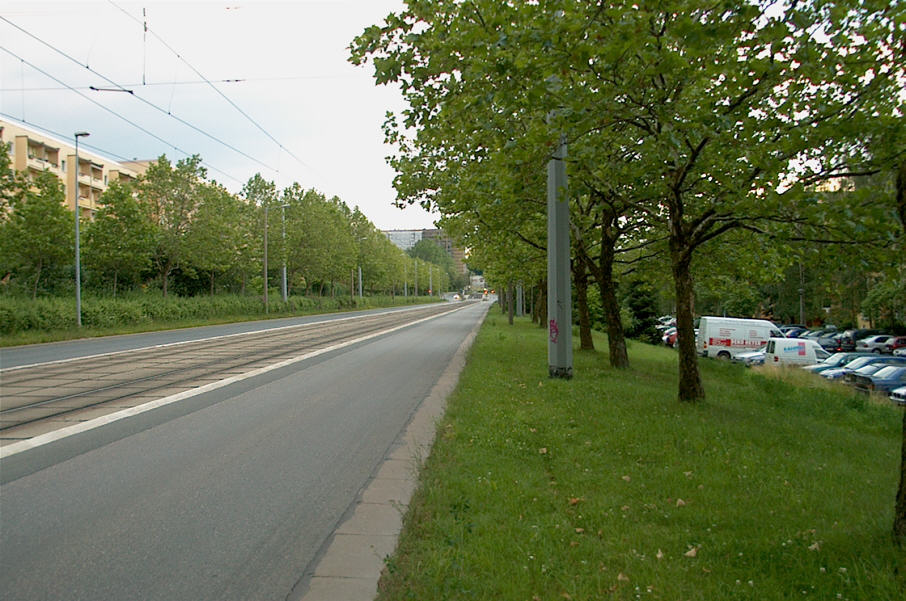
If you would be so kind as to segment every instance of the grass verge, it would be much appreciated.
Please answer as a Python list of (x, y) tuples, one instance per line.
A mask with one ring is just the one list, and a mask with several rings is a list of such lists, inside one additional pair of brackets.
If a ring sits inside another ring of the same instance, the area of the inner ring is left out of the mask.
[[(677, 363), (674, 351), (630, 342), (631, 370), (611, 370), (604, 352), (575, 353), (575, 377), (567, 382), (547, 378), (546, 333), (522, 319), (510, 328), (500, 316), (490, 315), (476, 340), (458, 388), (452, 397), (408, 512), (396, 554), (388, 558), (379, 588), (381, 601), (410, 599), (589, 600), (594, 599), (751, 600), (798, 599), (892, 600), (905, 598), (906, 554), (893, 545), (890, 534), (899, 464), (900, 413), (897, 408), (856, 398), (840, 390), (804, 387), (731, 364), (703, 361), (701, 365), (709, 400), (694, 406), (676, 402)], [(595, 344), (605, 349), (603, 336)]]
[(146, 295), (134, 295), (121, 298), (86, 298), (82, 305), (82, 328), (76, 325), (74, 299), (55, 297), (35, 300), (0, 296), (0, 347), (4, 347), (87, 338), (206, 326), (247, 321), (271, 319), (439, 302), (437, 297), (409, 297), (371, 296), (360, 299), (339, 298), (293, 297), (285, 304), (279, 300), (270, 301), (270, 309), (266, 314), (263, 303), (256, 297), (232, 295), (208, 297), (163, 297)]

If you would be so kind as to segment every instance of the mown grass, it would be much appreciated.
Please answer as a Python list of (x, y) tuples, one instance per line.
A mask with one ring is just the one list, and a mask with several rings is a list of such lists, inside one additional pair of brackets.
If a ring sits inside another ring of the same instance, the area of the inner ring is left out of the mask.
[(135, 294), (116, 298), (86, 297), (82, 303), (82, 328), (76, 325), (75, 298), (54, 297), (35, 299), (6, 296), (0, 296), (0, 346), (12, 346), (83, 338), (204, 326), (245, 321), (288, 317), (425, 303), (440, 300), (435, 297), (410, 297), (370, 296), (353, 300), (348, 297), (313, 297), (291, 296), (285, 304), (279, 297), (270, 299), (268, 311), (259, 297), (227, 294), (212, 296), (182, 297), (172, 296), (165, 298), (157, 294)]
[[(623, 373), (609, 368), (604, 352), (575, 353), (575, 376), (570, 382), (548, 379), (545, 332), (523, 320), (510, 327), (503, 318), (491, 315), (480, 332), (456, 393), (452, 396), (405, 521), (397, 554), (387, 559), (379, 600), (426, 599), (576, 600), (609, 599), (719, 600), (827, 599), (880, 600), (905, 598), (906, 555), (893, 545), (890, 534), (899, 464), (900, 412), (895, 407), (871, 403), (835, 389), (802, 386), (734, 365), (702, 361), (708, 401), (690, 406), (676, 401), (677, 363), (673, 350), (630, 343), (631, 370)], [(597, 349), (606, 348), (605, 339), (596, 339)]]

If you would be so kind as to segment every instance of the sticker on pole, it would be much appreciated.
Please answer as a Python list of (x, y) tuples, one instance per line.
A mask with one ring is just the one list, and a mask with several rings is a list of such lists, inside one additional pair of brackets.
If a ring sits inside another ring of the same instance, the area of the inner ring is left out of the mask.
[(559, 331), (558, 326), (556, 320), (551, 319), (549, 328), (550, 336), (550, 341), (553, 343), (557, 343), (559, 335)]

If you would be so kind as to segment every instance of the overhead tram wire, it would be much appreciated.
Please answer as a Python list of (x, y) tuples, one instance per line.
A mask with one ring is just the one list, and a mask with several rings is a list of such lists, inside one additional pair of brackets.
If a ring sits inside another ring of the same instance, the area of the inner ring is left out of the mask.
[[(66, 87), (80, 96), (118, 118), (169, 147), (186, 156), (193, 156), (193, 154), (182, 149), (176, 146), (138, 124), (93, 99), (54, 76), (16, 54), (5, 47), (0, 46), (0, 50), (4, 51), (40, 73)], [(207, 163), (203, 162), (205, 166), (212, 170), (222, 174), (235, 182), (242, 184), (244, 182), (226, 172)]]
[[(0, 116), (9, 119), (25, 124), (32, 128), (36, 129), (64, 140), (68, 139), (72, 135), (59, 132), (29, 121), (24, 119), (21, 119), (11, 114), (0, 111)], [(135, 160), (101, 148), (94, 145), (81, 142), (79, 146), (91, 149), (108, 157), (120, 161), (129, 162)]]
[[(0, 19), (31, 38), (76, 64), (86, 69), (117, 88), (110, 91), (126, 92), (141, 102), (170, 117), (184, 125), (235, 152), (265, 168), (276, 172), (277, 169), (267, 164), (181, 118), (134, 93), (134, 91), (121, 85), (76, 59), (70, 55), (16, 24), (1, 15)], [(100, 89), (89, 85), (89, 89), (96, 91)]]
[[(150, 28), (145, 29), (185, 64), (199, 77), (203, 80), (234, 108), (278, 146), (281, 149), (303, 166), (312, 168), (288, 149), (237, 105), (209, 80), (201, 73), (155, 32)], [(119, 6), (112, 0), (108, 0), (110, 4), (122, 12), (128, 17), (146, 27), (146, 24)]]

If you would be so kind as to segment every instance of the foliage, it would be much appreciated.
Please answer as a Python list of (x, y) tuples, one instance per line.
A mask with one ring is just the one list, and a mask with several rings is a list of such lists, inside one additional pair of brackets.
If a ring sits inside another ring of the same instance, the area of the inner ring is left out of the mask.
[(36, 298), (43, 273), (64, 266), (74, 264), (74, 214), (66, 210), (63, 204), (63, 190), (60, 180), (47, 171), (37, 175), (32, 182), (24, 182), (16, 188), (12, 197), (12, 213), (0, 225), (0, 269), (5, 273), (13, 272), (24, 278), (30, 278), (31, 298)]
[(147, 207), (136, 200), (132, 186), (113, 181), (101, 198), (101, 206), (93, 221), (86, 224), (83, 240), (83, 258), (86, 269), (95, 273), (98, 277), (113, 280), (113, 295), (116, 296), (118, 284), (124, 283), (128, 285), (136, 283), (140, 275), (150, 268), (155, 245), (155, 233)]
[(163, 154), (157, 161), (151, 164), (144, 176), (138, 190), (140, 199), (148, 206), (156, 228), (157, 251), (154, 258), (163, 287), (163, 295), (167, 296), (170, 273), (186, 260), (186, 236), (190, 227), (191, 220), (201, 201), (200, 192), (204, 185), (206, 172), (198, 155), (179, 160), (174, 167)]
[(694, 261), (711, 242), (737, 229), (788, 241), (821, 238), (826, 242), (883, 244), (891, 238), (878, 233), (891, 204), (852, 194), (832, 204), (815, 193), (818, 182), (875, 171), (902, 154), (902, 145), (876, 142), (902, 140), (898, 106), (904, 74), (900, 40), (903, 9), (877, 3), (823, 1), (777, 6), (774, 2), (703, 4), (689, 0), (600, 4), (565, 0), (541, 3), (451, 2), (412, 2), (380, 26), (369, 27), (351, 45), (353, 63), (372, 62), (377, 83), (398, 83), (410, 106), (384, 124), (387, 140), (400, 148), (393, 160), (399, 201), (437, 208), (448, 222), (459, 221), (465, 235), (475, 231), (487, 257), (509, 256), (513, 240), (538, 243), (522, 233), (524, 225), (538, 223), (541, 171), (558, 137), (568, 140), (570, 178), (579, 180), (574, 202), (576, 254), (582, 261), (590, 254), (584, 244), (601, 244), (599, 283), (609, 284), (613, 253), (660, 242), (673, 278), (681, 354), (679, 397), (685, 401), (704, 398), (692, 337)]

